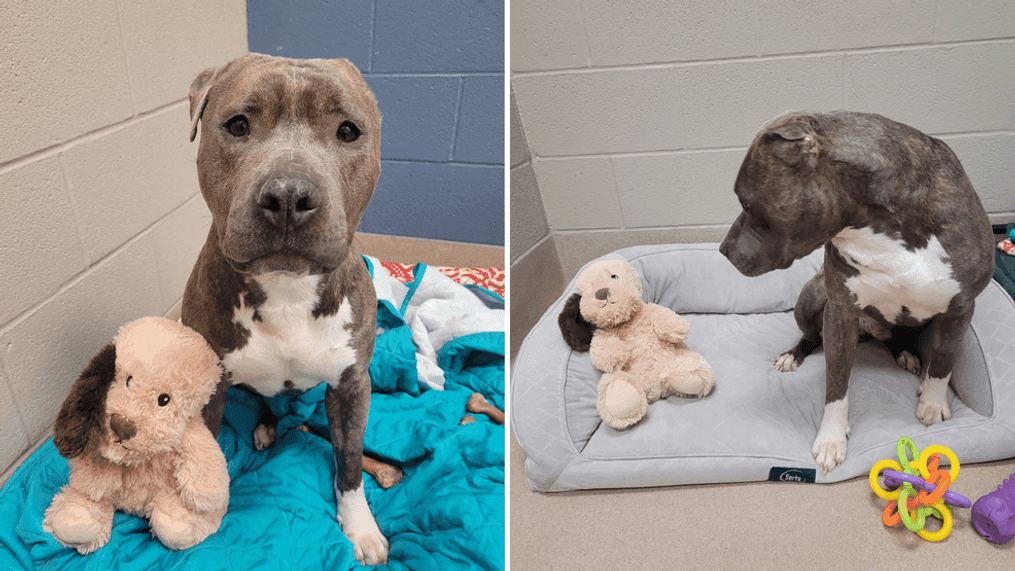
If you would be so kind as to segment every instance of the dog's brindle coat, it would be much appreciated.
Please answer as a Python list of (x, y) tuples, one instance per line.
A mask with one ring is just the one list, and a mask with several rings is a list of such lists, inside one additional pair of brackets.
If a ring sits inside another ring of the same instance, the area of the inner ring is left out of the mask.
[(212, 226), (186, 288), (182, 311), (183, 322), (203, 334), (219, 355), (227, 372), (203, 414), (209, 427), (217, 436), (229, 384), (238, 382), (269, 396), (284, 390), (305, 390), (327, 382), (325, 405), (335, 452), (337, 516), (361, 563), (374, 564), (386, 561), (388, 546), (367, 505), (362, 485), (362, 441), (369, 411), (370, 381), (367, 373), (375, 342), (376, 298), (366, 265), (352, 250), (353, 237), (380, 174), (380, 116), (375, 99), (356, 68), (346, 60), (297, 60), (250, 54), (224, 66), (203, 71), (190, 88), (191, 140), (202, 122), (197, 164), (201, 191), (212, 214)]
[[(804, 286), (794, 312), (803, 335), (798, 345), (775, 361), (777, 370), (793, 371), (808, 354), (823, 344), (826, 357), (826, 410), (811, 453), (826, 474), (843, 462), (849, 433), (847, 392), (857, 338), (862, 332), (888, 342), (899, 364), (922, 378), (917, 416), (926, 426), (951, 417), (946, 395), (956, 352), (970, 322), (976, 297), (993, 276), (993, 243), (988, 218), (957, 157), (945, 143), (912, 128), (877, 115), (835, 111), (828, 114), (789, 114), (776, 119), (758, 134), (742, 164), (734, 187), (743, 209), (721, 245), (721, 252), (745, 275), (754, 276), (782, 268), (824, 245), (825, 251), (823, 270)], [(918, 334), (930, 334), (921, 357), (913, 338)]]

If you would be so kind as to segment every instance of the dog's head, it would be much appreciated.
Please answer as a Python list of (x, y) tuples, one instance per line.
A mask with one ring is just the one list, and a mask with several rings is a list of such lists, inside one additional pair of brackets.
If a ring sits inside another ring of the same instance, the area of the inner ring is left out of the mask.
[(157, 454), (171, 450), (181, 438), (189, 421), (198, 416), (217, 386), (221, 373), (218, 357), (200, 334), (176, 322), (161, 318), (150, 317), (140, 319), (123, 326), (112, 343), (106, 345), (92, 360), (73, 386), (56, 419), (54, 442), (61, 455), (68, 458), (97, 454), (116, 464), (133, 466)]
[(375, 188), (380, 171), (380, 139), (381, 119), (375, 98), (355, 66), (347, 60), (297, 60), (250, 53), (223, 66), (202, 71), (190, 87), (191, 141), (196, 135), (199, 121), (203, 123), (197, 161), (201, 191), (213, 216), (213, 228), (222, 254), (236, 270), (252, 274), (279, 271), (301, 274), (331, 272), (348, 256), (352, 239)]
[(566, 303), (564, 309), (558, 317), (558, 324), (565, 340), (571, 348), (577, 351), (587, 351), (596, 327), (615, 327), (628, 321), (643, 307), (641, 279), (637, 272), (627, 262), (620, 260), (606, 260), (592, 264), (576, 281), (576, 291)]
[(844, 205), (842, 187), (849, 184), (850, 173), (830, 158), (830, 149), (836, 143), (817, 117), (805, 114), (790, 114), (776, 119), (757, 135), (741, 165), (735, 184), (735, 192), (743, 208), (721, 245), (720, 250), (740, 272), (748, 276), (757, 276), (776, 269), (784, 269), (821, 246), (841, 230)]

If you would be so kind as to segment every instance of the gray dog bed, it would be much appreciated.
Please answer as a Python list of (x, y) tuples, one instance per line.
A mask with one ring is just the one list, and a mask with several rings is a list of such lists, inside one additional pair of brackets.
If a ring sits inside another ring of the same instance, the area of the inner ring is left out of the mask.
[(916, 418), (918, 378), (897, 366), (886, 346), (866, 342), (857, 348), (849, 391), (851, 436), (844, 465), (826, 475), (817, 466), (809, 452), (823, 414), (825, 385), (824, 353), (819, 348), (792, 374), (775, 371), (773, 361), (797, 342), (801, 334), (791, 314), (801, 287), (820, 268), (821, 250), (788, 268), (751, 279), (739, 274), (713, 244), (637, 246), (605, 256), (628, 260), (642, 276), (645, 300), (672, 308), (692, 324), (688, 345), (707, 359), (716, 375), (716, 391), (701, 400), (672, 397), (650, 405), (645, 418), (635, 426), (618, 432), (600, 421), (596, 408), (598, 373), (591, 365), (588, 353), (575, 353), (563, 342), (556, 319), (573, 289), (573, 280), (564, 295), (550, 307), (526, 338), (515, 360), (511, 386), (512, 422), (517, 440), (528, 455), (526, 466), (532, 488), (540, 491), (651, 486), (809, 478), (824, 484), (867, 474), (876, 461), (896, 456), (896, 442), (902, 435), (912, 438), (921, 449), (934, 443), (952, 448), (961, 463), (995, 460), (1015, 456), (1015, 303), (993, 280), (977, 300), (976, 312), (957, 361), (949, 397), (952, 419), (926, 428)]

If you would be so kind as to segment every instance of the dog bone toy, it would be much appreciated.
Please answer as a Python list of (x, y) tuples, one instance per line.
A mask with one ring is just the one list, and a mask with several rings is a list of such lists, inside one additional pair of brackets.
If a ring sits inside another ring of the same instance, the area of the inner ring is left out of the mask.
[(973, 506), (972, 511), (972, 519), (974, 526), (978, 532), (991, 542), (1003, 544), (1015, 537), (1015, 473), (1005, 479), (998, 489), (979, 498)]
[[(970, 500), (957, 493), (948, 491), (948, 487), (957, 478), (960, 468), (959, 460), (949, 448), (937, 445), (928, 447), (921, 453), (912, 440), (903, 436), (897, 444), (898, 462), (891, 459), (883, 460), (874, 465), (870, 473), (870, 483), (875, 495), (890, 501), (883, 513), (883, 523), (891, 528), (901, 521), (906, 527), (924, 539), (933, 542), (940, 541), (949, 535), (953, 523), (950, 509), (945, 504), (968, 508), (971, 504)], [(933, 515), (943, 521), (941, 529), (933, 532), (925, 529), (927, 515)], [(893, 490), (884, 490), (878, 483), (878, 478), (883, 469), (885, 473), (885, 485), (890, 486), (900, 486)], [(941, 455), (949, 459), (950, 467), (948, 471), (938, 469)]]

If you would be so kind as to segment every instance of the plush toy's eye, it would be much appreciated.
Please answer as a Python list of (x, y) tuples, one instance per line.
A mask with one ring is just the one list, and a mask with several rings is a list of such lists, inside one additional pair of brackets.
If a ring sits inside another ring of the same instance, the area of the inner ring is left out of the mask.
[(132, 376), (128, 376), (125, 382), (125, 386), (128, 388), (130, 387), (130, 383), (132, 379)]
[(164, 393), (158, 397), (158, 405), (161, 407), (167, 406), (171, 400), (169, 395)]
[(614, 274), (612, 274), (611, 277), (611, 279), (619, 279), (618, 275)]

